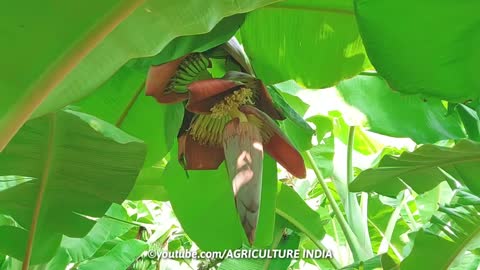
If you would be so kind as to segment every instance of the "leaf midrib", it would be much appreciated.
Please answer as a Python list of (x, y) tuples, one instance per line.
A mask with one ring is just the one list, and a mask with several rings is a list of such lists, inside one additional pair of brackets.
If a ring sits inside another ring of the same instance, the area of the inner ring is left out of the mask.
[(36, 201), (34, 210), (27, 243), (26, 247), (25, 256), (22, 267), (23, 270), (28, 270), (33, 250), (34, 241), (35, 241), (36, 232), (43, 202), (45, 192), (50, 174), (54, 153), (55, 134), (56, 130), (57, 123), (57, 119), (55, 114), (48, 115), (50, 127), (49, 125), (49, 131), (47, 145), (47, 150), (45, 163), (43, 171), (40, 179), (39, 188)]
[(121, 128), (121, 126), (128, 115), (130, 111), (137, 101), (141, 93), (145, 87), (145, 85), (146, 81), (143, 81), (142, 83), (137, 89), (132, 97), (127, 104), (124, 109), (123, 109), (121, 114), (115, 123), (115, 125), (116, 127)]

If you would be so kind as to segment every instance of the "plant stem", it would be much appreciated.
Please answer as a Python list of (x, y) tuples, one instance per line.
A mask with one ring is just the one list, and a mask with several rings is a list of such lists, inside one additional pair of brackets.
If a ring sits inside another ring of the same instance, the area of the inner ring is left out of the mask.
[(361, 214), (362, 218), (366, 221), (368, 221), (368, 201), (369, 197), (368, 193), (362, 191), (360, 201), (360, 206)]
[(402, 199), (399, 205), (394, 209), (388, 222), (380, 246), (378, 250), (378, 254), (386, 253), (388, 251), (388, 247), (390, 247), (398, 258), (403, 261), (403, 258), (400, 252), (391, 244), (391, 240), (397, 221), (400, 217), (400, 214), (403, 203), (407, 200), (405, 194)]
[(362, 248), (361, 248), (357, 238), (349, 226), (338, 205), (328, 187), (323, 177), (321, 172), (317, 166), (310, 152), (307, 149), (306, 154), (307, 158), (311, 165), (314, 171), (318, 181), (322, 187), (327, 198), (333, 210), (341, 228), (350, 247), (353, 256), (355, 261), (359, 261), (360, 259), (365, 257)]
[(419, 227), (408, 205), (407, 199), (406, 199), (408, 195), (409, 195), (407, 191), (405, 191), (404, 196), (405, 196), (403, 201), (402, 199), (401, 206), (402, 204), (404, 208), (406, 212), (406, 213), (411, 225), (413, 231), (419, 230), (418, 229)]
[[(332, 220), (332, 225), (335, 241), (337, 245), (336, 246), (337, 253), (339, 257), (340, 262), (342, 265), (346, 262), (339, 256), (341, 254), (340, 245), (339, 246), (340, 241), (339, 240), (339, 236), (337, 228), (336, 222), (333, 218)], [(329, 204), (329, 208), (331, 209), (331, 207)]]
[[(382, 238), (382, 242), (383, 244), (383, 239), (385, 239), (386, 235), (373, 221), (369, 219), (368, 221), (370, 225), (376, 229), (379, 234), (384, 238)], [(399, 259), (401, 262), (403, 259), (403, 257), (393, 244), (390, 242), (388, 242), (388, 245)], [(379, 255), (388, 251), (388, 249), (387, 247), (387, 251), (382, 251), (382, 247), (379, 247), (377, 254)], [(389, 221), (390, 223), (390, 220)]]
[(41, 209), (49, 177), (50, 171), (52, 165), (54, 150), (54, 144), (56, 124), (56, 118), (54, 114), (50, 114), (50, 130), (49, 134), (47, 151), (47, 155), (42, 176), (40, 180), (39, 186), (39, 190), (37, 196), (34, 210), (33, 214), (25, 253), (25, 257), (23, 261), (22, 268), (24, 270), (28, 270), (30, 262), (32, 255), (36, 232), (38, 226), (38, 222), (40, 218)]
[(347, 204), (345, 208), (347, 220), (351, 227), (353, 232), (361, 244), (363, 248), (364, 253), (369, 257), (373, 256), (373, 249), (372, 249), (370, 237), (368, 229), (368, 218), (367, 214), (368, 202), (368, 193), (361, 193), (361, 200), (359, 205), (356, 194), (349, 191), (349, 184), (353, 182), (354, 178), (353, 155), (355, 136), (355, 126), (350, 126), (347, 145), (346, 175), (347, 174), (346, 188), (347, 192)]
[(348, 189), (348, 185), (352, 182), (354, 178), (353, 161), (353, 149), (354, 143), (355, 127), (351, 126), (349, 129), (348, 143), (347, 146), (347, 191)]

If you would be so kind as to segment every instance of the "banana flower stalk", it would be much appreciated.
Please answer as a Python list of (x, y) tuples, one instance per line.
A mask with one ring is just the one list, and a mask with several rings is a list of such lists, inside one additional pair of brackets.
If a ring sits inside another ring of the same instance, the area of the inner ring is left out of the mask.
[[(232, 185), (236, 206), (242, 225), (250, 243), (253, 244), (259, 214), (262, 180), (263, 161), (264, 151), (271, 156), (295, 177), (304, 178), (306, 174), (303, 158), (275, 123), (273, 119), (280, 120), (284, 119), (282, 115), (275, 107), (270, 96), (262, 82), (251, 75), (240, 72), (229, 72), (221, 79), (211, 79), (195, 81), (188, 85), (188, 102), (185, 109), (194, 114), (188, 126), (178, 137), (179, 145), (179, 159), (187, 170), (202, 170), (217, 169), (224, 160)], [(156, 75), (155, 70), (151, 71), (147, 83), (147, 93), (156, 97), (158, 101), (164, 103), (168, 100), (184, 101), (185, 97), (179, 97), (177, 93), (165, 93), (164, 86), (154, 82), (156, 78), (150, 78), (151, 74)], [(170, 62), (172, 66), (179, 64)]]

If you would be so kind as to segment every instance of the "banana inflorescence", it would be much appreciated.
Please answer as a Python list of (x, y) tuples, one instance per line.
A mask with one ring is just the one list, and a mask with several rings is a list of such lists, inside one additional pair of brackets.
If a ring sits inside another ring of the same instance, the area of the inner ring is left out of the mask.
[(194, 81), (198, 79), (198, 75), (209, 67), (211, 66), (210, 60), (200, 53), (192, 53), (185, 58), (182, 62), (177, 70), (176, 74), (172, 77), (166, 89), (166, 92), (170, 92), (173, 91), (179, 93), (184, 93), (188, 91), (187, 86)]

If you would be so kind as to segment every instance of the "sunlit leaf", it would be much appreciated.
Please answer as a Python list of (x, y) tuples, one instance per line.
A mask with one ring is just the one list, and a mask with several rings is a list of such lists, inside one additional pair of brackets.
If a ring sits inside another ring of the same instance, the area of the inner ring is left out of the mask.
[(241, 38), (247, 53), (258, 76), (268, 84), (276, 83), (292, 79), (312, 89), (329, 87), (346, 78), (354, 76), (369, 66), (369, 65), (357, 27), (351, 0), (326, 1), (290, 0), (265, 7), (248, 14), (245, 22), (241, 29)]
[(355, 11), (361, 34), (370, 59), (377, 70), (389, 83), (394, 90), (406, 93), (418, 93), (459, 102), (478, 98), (480, 93), (480, 77), (476, 75), (480, 58), (480, 51), (476, 45), (480, 42), (480, 18), (477, 11), (480, 10), (480, 1), (444, 1), (426, 0), (422, 1), (410, 0), (377, 1), (373, 0), (355, 0)]
[(390, 136), (397, 137), (407, 137), (411, 138), (418, 143), (434, 143), (440, 140), (465, 138), (466, 136), (461, 128), (460, 122), (457, 115), (447, 115), (447, 111), (440, 100), (436, 98), (423, 98), (418, 95), (407, 95), (396, 92), (389, 88), (388, 84), (381, 78), (376, 76), (358, 76), (352, 79), (341, 82), (337, 87), (347, 103), (357, 108), (366, 115), (371, 131)]

